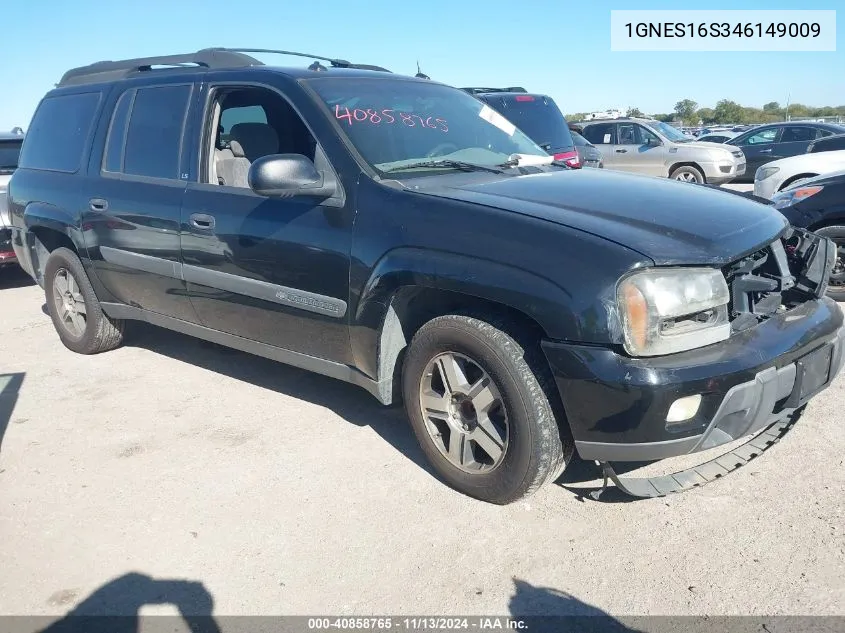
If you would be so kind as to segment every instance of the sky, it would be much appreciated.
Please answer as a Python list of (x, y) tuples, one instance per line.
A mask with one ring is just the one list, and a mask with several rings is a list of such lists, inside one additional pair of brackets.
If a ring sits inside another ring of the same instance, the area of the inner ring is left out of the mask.
[[(773, 100), (785, 104), (787, 98), (810, 106), (845, 105), (845, 10), (837, 15), (837, 51), (829, 52), (612, 52), (610, 44), (610, 9), (835, 9), (845, 6), (841, 1), (713, 0), (698, 5), (673, 1), (473, 0), (255, 0), (3, 0), (2, 9), (3, 36), (0, 40), (0, 132), (16, 126), (27, 128), (36, 104), (67, 69), (101, 60), (181, 53), (212, 46), (286, 49), (380, 65), (400, 74), (415, 74), (417, 59), (430, 78), (452, 85), (516, 86), (551, 95), (565, 113), (636, 107), (647, 113), (671, 112), (676, 102), (687, 97), (708, 108), (724, 97), (755, 108)], [(308, 60), (264, 58), (280, 65), (308, 65)]]

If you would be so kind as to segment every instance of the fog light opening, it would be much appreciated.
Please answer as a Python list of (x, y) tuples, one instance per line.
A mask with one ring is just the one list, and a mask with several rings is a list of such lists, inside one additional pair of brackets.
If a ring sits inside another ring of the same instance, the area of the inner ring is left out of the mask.
[(703, 397), (699, 394), (694, 395), (681, 398), (675, 401), (670, 407), (666, 417), (667, 428), (674, 424), (682, 423), (691, 419), (697, 414)]

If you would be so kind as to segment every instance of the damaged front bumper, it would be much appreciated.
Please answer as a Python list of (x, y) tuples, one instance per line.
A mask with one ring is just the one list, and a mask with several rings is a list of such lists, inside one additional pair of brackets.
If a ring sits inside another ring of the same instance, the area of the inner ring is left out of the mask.
[[(731, 292), (732, 336), (723, 342), (663, 357), (633, 358), (616, 348), (548, 341), (542, 345), (554, 375), (578, 453), (582, 458), (603, 463), (606, 477), (615, 478), (610, 462), (648, 462), (707, 450), (756, 434), (779, 437), (799, 416), (808, 402), (833, 382), (845, 363), (845, 322), (841, 308), (825, 294), (834, 248), (830, 241), (798, 229), (791, 229), (768, 247), (744, 257), (723, 269)], [(708, 472), (695, 470), (663, 480), (657, 485), (647, 479), (640, 492), (649, 496), (700, 484), (708, 475), (721, 476), (727, 463), (741, 463), (736, 455), (724, 463), (713, 461)], [(690, 401), (699, 403), (679, 419), (672, 405), (687, 405)]]

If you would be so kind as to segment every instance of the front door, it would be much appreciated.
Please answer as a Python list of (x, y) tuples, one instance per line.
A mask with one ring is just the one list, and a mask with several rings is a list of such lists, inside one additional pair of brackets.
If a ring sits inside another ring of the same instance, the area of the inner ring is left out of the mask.
[(665, 162), (666, 149), (657, 135), (638, 123), (619, 122), (617, 126), (617, 141), (612, 151), (616, 158), (616, 168), (630, 172), (653, 176), (667, 176)]
[(752, 180), (757, 169), (764, 164), (770, 162), (775, 159), (774, 153), (780, 132), (781, 128), (775, 127), (769, 127), (756, 131), (752, 131), (746, 136), (731, 143), (740, 146), (746, 158), (746, 177), (750, 177)]
[(180, 209), (187, 182), (180, 177), (184, 166), (182, 138), (188, 110), (192, 106), (193, 84), (182, 77), (166, 83), (131, 88), (113, 97), (118, 100), (110, 120), (102, 123), (107, 130), (99, 130), (98, 137), (105, 137), (103, 152), (93, 152), (88, 172), (101, 176), (91, 179), (90, 201), (82, 216), (82, 234), (97, 277), (114, 300), (164, 315), (195, 322), (196, 318), (181, 276), (180, 245)]
[(340, 197), (321, 202), (312, 198), (279, 198), (259, 196), (250, 189), (247, 177), (250, 164), (262, 156), (284, 153), (305, 154), (321, 169), (332, 170), (303, 120), (278, 90), (268, 87), (211, 84), (206, 88), (204, 98), (208, 119), (197, 141), (207, 164), (196, 180), (189, 185), (184, 199), (182, 235), (183, 271), (192, 301), (203, 326), (295, 352), (343, 363), (351, 363), (346, 309), (349, 298), (349, 273), (354, 209)]

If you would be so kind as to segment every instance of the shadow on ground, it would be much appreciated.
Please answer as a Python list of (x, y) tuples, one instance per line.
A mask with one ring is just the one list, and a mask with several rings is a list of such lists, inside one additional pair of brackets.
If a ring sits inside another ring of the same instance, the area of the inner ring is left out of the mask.
[(2, 449), (3, 439), (17, 401), (25, 373), (21, 372), (19, 373), (0, 374), (0, 449)]
[(632, 629), (600, 609), (581, 601), (570, 594), (551, 588), (534, 586), (524, 580), (514, 579), (515, 591), (508, 604), (511, 618), (525, 623), (523, 630), (534, 631), (565, 631), (569, 633), (591, 632), (612, 633), (639, 633), (638, 629)]
[[(143, 606), (168, 604), (176, 607), (188, 629), (193, 633), (219, 633), (220, 629), (212, 614), (214, 605), (213, 597), (201, 582), (169, 579), (156, 579), (144, 574), (133, 572), (114, 579), (96, 590), (62, 618), (39, 630), (40, 633), (130, 633), (166, 631), (184, 631), (186, 627), (174, 622), (172, 616), (150, 616), (144, 618), (144, 626), (140, 628), (140, 610)], [(160, 626), (150, 626), (150, 622), (154, 622)]]
[(17, 265), (11, 266), (0, 268), (0, 290), (24, 287), (35, 285), (35, 281), (20, 268)]
[(385, 407), (364, 389), (344, 382), (250, 354), (143, 323), (131, 323), (131, 331), (127, 332), (126, 345), (134, 346), (266, 389), (327, 408), (348, 422), (358, 426), (368, 426), (410, 460), (431, 474), (431, 471), (400, 406)]

